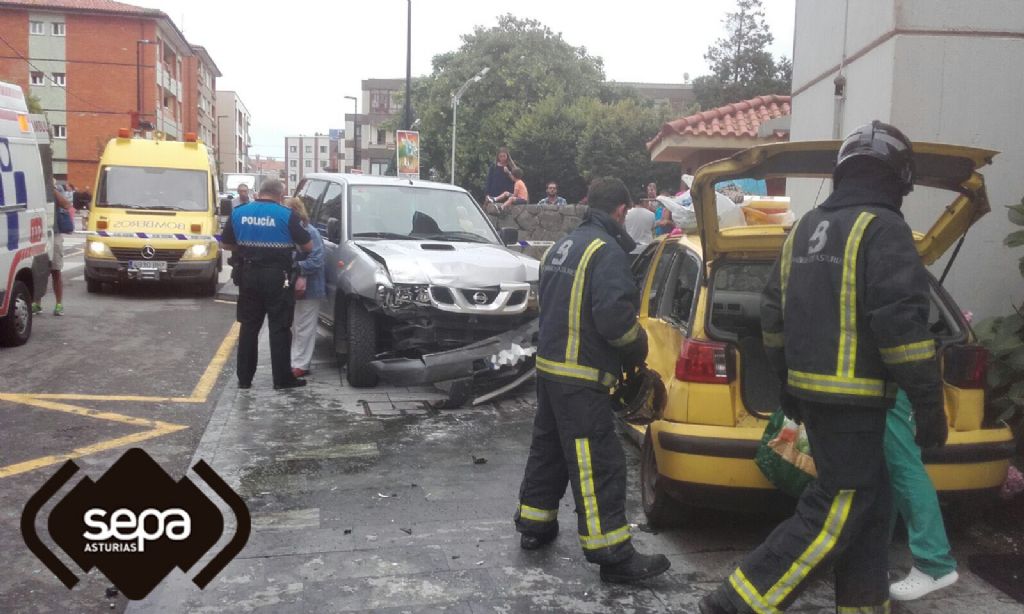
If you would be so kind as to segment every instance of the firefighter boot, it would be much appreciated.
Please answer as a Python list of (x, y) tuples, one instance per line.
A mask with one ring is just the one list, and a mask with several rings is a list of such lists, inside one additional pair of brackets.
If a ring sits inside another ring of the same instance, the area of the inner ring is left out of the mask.
[(644, 555), (634, 551), (630, 557), (618, 563), (601, 565), (600, 574), (602, 581), (612, 583), (630, 583), (642, 580), (661, 574), (670, 568), (670, 561), (663, 554)]
[(520, 545), (522, 550), (536, 550), (554, 541), (558, 534), (558, 525), (555, 523), (554, 530), (544, 533), (522, 533)]

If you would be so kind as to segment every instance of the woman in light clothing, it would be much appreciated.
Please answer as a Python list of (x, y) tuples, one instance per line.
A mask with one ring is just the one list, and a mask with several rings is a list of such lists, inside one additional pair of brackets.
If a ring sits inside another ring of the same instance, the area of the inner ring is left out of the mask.
[(309, 216), (301, 199), (294, 197), (286, 199), (285, 204), (297, 214), (301, 221), (303, 228), (309, 232), (313, 243), (313, 250), (307, 253), (297, 252), (296, 256), (299, 275), (295, 284), (295, 299), (291, 356), (292, 372), (296, 378), (309, 374), (317, 333), (317, 325), (320, 302), (326, 295), (326, 289), (324, 265), (324, 248), (323, 241), (316, 227), (309, 223)]

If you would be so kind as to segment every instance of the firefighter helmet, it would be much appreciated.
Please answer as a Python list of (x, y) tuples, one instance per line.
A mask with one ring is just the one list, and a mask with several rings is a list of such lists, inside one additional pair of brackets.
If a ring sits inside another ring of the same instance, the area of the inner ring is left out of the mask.
[(620, 382), (613, 392), (613, 396), (621, 408), (619, 416), (627, 422), (634, 424), (645, 425), (660, 417), (667, 402), (667, 393), (666, 388), (657, 372), (644, 365), (634, 371), (627, 373), (626, 377)]
[(858, 128), (844, 140), (838, 153), (836, 166), (833, 172), (833, 181), (838, 184), (844, 169), (851, 160), (864, 156), (876, 159), (892, 169), (902, 186), (904, 196), (914, 189), (914, 161), (911, 141), (895, 127), (877, 120)]

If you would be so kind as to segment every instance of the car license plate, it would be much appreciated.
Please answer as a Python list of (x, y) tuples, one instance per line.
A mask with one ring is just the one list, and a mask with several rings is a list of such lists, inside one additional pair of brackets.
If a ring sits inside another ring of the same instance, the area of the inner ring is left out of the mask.
[(167, 270), (167, 261), (143, 261), (133, 260), (129, 262), (129, 268), (132, 269), (142, 271), (159, 271), (163, 272)]

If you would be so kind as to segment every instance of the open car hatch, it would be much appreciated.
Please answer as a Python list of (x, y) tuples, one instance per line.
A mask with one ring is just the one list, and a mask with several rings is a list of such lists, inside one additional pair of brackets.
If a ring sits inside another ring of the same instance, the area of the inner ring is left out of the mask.
[[(774, 257), (778, 254), (789, 228), (778, 225), (760, 225), (719, 228), (714, 186), (719, 182), (734, 179), (831, 178), (841, 140), (776, 143), (753, 147), (737, 153), (730, 157), (707, 164), (698, 169), (691, 187), (697, 221), (706, 262), (714, 261), (724, 255), (747, 257), (753, 255)], [(913, 144), (915, 167), (915, 185), (949, 190), (953, 195), (952, 202), (934, 203), (937, 219), (927, 231), (915, 231), (915, 240), (919, 254), (926, 265), (932, 264), (979, 219), (990, 210), (983, 177), (976, 171), (989, 163), (997, 152), (978, 148), (934, 143), (917, 142)]]

